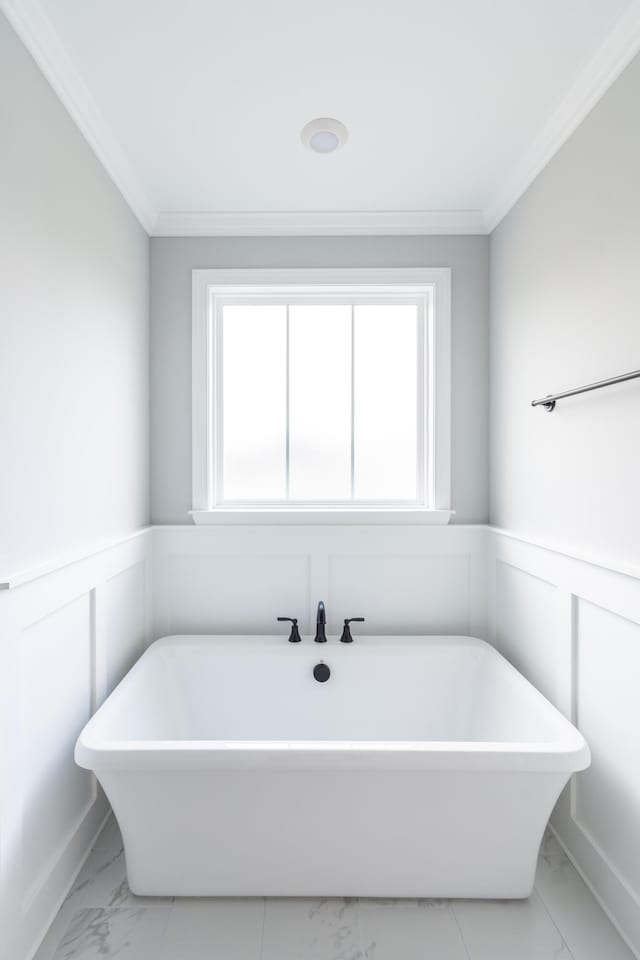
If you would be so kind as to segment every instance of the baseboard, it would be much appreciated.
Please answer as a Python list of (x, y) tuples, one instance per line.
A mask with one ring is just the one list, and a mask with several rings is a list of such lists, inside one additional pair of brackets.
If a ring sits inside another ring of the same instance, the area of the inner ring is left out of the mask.
[(45, 922), (43, 928), (26, 955), (25, 960), (33, 960), (75, 883), (87, 860), (95, 843), (111, 814), (111, 809), (105, 799), (100, 805), (107, 808), (99, 819), (98, 824), (90, 833), (88, 842), (83, 843), (84, 851), (68, 881), (51, 908), (49, 916)]
[(567, 857), (587, 887), (590, 892), (601, 908), (621, 938), (635, 957), (640, 960), (640, 951), (636, 948), (627, 935), (608, 905), (602, 897), (573, 854), (556, 827), (550, 821), (549, 829), (561, 847)]

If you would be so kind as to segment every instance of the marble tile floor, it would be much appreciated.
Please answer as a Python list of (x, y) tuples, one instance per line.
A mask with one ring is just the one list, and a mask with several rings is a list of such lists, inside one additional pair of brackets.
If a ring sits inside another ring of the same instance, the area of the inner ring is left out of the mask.
[(633, 956), (594, 899), (554, 838), (547, 834), (540, 853), (535, 893), (528, 901), (498, 901), (290, 899), (165, 899), (136, 897), (128, 890), (121, 837), (115, 820), (111, 817), (97, 840), (83, 868), (36, 955), (35, 960), (247, 960), (633, 960)]

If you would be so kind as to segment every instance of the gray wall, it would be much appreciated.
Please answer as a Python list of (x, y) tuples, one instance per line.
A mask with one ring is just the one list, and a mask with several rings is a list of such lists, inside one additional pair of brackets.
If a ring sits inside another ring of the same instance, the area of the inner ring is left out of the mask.
[(10, 26), (0, 14), (0, 271), (0, 574), (139, 527), (148, 521), (148, 238)]
[(534, 397), (640, 368), (640, 58), (636, 58), (493, 234), (491, 241), (491, 521), (496, 525), (546, 542), (565, 543), (573, 550), (637, 563), (640, 557), (640, 383), (633, 382), (563, 401), (551, 415), (529, 406)]
[[(452, 270), (453, 352), (453, 391), (452, 402), (453, 440), (452, 468), (453, 506), (457, 511), (456, 522), (485, 522), (488, 514), (488, 434), (487, 417), (488, 395), (488, 237), (445, 237), (379, 238), (296, 238), (228, 239), (154, 238), (151, 242), (152, 384), (152, 520), (156, 523), (188, 523), (191, 506), (191, 272), (193, 268), (324, 267), (394, 267), (451, 266)], [(330, 370), (326, 383), (330, 389)]]

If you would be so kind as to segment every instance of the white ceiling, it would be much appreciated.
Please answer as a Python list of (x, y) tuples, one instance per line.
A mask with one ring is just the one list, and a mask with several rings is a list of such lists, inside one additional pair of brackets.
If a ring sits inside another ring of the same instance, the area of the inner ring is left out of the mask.
[[(180, 0), (1, 0), (2, 5), (136, 212), (151, 233), (388, 232), (480, 232), (494, 225), (635, 53), (640, 39), (639, 0)], [(302, 125), (316, 116), (334, 116), (349, 127), (349, 143), (333, 155), (315, 155), (301, 144)]]

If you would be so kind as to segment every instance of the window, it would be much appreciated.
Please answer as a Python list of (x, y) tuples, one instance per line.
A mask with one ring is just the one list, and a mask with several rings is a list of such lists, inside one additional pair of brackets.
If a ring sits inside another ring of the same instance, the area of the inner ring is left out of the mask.
[(257, 271), (196, 271), (193, 277), (193, 436), (194, 517), (199, 523), (242, 514), (288, 515), (293, 519), (341, 515), (420, 514), (423, 519), (444, 523), (449, 517), (449, 270)]

